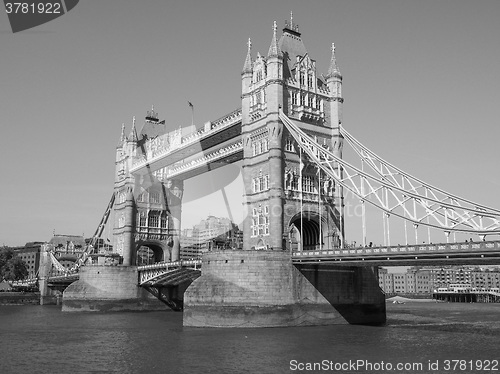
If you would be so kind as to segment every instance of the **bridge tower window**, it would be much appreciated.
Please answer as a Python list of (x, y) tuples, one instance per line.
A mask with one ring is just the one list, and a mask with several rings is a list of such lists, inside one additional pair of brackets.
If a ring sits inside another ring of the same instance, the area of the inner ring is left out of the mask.
[(253, 208), (252, 213), (253, 217), (252, 218), (252, 237), (269, 235), (269, 209), (267, 205), (263, 207), (261, 206), (258, 208)]
[(310, 93), (308, 96), (308, 106), (311, 108), (313, 108), (314, 102), (313, 97)]
[(157, 191), (152, 191), (154, 192), (150, 192), (149, 201), (151, 203), (160, 203), (160, 193)]
[(161, 228), (168, 228), (168, 217), (167, 212), (163, 212), (161, 216)]
[(147, 225), (147, 220), (146, 213), (143, 211), (138, 213), (138, 222), (140, 227), (146, 227)]
[(302, 188), (303, 192), (312, 193), (314, 193), (315, 190), (314, 185), (314, 178), (311, 176), (307, 176), (307, 175), (302, 177)]
[(149, 214), (148, 225), (149, 227), (153, 227), (155, 228), (159, 227), (159, 213), (161, 212), (155, 211), (151, 211)]

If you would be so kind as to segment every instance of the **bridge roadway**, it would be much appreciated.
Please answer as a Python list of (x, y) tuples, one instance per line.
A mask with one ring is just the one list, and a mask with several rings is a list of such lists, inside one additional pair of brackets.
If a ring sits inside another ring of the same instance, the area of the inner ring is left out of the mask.
[(241, 109), (237, 109), (217, 120), (206, 124), (204, 128), (182, 137), (180, 131), (159, 136), (146, 142), (144, 148), (144, 154), (135, 159), (130, 172), (137, 175), (145, 175), (167, 167), (165, 178), (188, 179), (204, 172), (241, 160), (243, 156), (243, 147), (241, 133)]
[(299, 251), (292, 251), (292, 263), (297, 264), (317, 264), (322, 263), (340, 265), (375, 266), (403, 266), (426, 265), (431, 266), (468, 264), (472, 265), (479, 264), (500, 264), (500, 241), (486, 241), (482, 242), (446, 243), (435, 244), (405, 245), (374, 247), (363, 247), (340, 249), (330, 249)]

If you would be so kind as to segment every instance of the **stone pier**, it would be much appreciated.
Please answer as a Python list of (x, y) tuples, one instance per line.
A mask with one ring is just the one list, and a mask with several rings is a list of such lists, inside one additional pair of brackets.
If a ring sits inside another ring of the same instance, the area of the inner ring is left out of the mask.
[(184, 295), (184, 325), (200, 327), (276, 327), (310, 325), (325, 325), (355, 323), (380, 324), (385, 323), (385, 299), (369, 269), (331, 268), (326, 272), (319, 270), (308, 272), (312, 277), (306, 275), (292, 264), (289, 253), (282, 251), (223, 251), (207, 253), (203, 258), (202, 275), (189, 286)]
[(136, 266), (85, 266), (80, 268), (80, 279), (67, 287), (63, 294), (62, 311), (71, 312), (95, 312), (126, 311), (169, 310), (166, 306), (144, 289), (138, 286), (138, 272)]

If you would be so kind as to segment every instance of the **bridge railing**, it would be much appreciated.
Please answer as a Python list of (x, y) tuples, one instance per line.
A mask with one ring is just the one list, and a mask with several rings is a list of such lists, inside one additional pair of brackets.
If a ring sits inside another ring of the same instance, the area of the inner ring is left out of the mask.
[(466, 253), (475, 252), (500, 252), (500, 242), (496, 241), (487, 241), (483, 242), (451, 243), (430, 244), (395, 246), (370, 247), (341, 248), (320, 250), (298, 251), (293, 251), (291, 256), (297, 259), (303, 258), (320, 257), (340, 258), (345, 257), (361, 256), (365, 255), (386, 257), (392, 255), (407, 255), (447, 253), (457, 253), (462, 252)]
[(139, 284), (142, 284), (162, 275), (168, 272), (187, 267), (197, 269), (201, 268), (202, 260), (178, 260), (180, 261), (169, 262), (165, 262), (148, 265), (138, 266), (139, 280)]

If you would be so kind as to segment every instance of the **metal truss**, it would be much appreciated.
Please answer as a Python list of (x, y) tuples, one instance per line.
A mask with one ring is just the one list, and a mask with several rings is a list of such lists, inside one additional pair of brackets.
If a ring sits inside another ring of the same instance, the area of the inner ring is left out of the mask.
[(482, 236), (494, 234), (500, 234), (500, 210), (487, 207), (446, 192), (416, 178), (387, 162), (365, 147), (344, 129), (340, 128), (341, 135), (361, 159), (361, 168), (357, 168), (338, 157), (318, 143), (298, 127), (280, 110), (279, 117), (297, 143), (313, 162), (340, 185), (358, 197), (362, 203), (367, 202), (384, 212), (387, 219), (392, 215), (413, 223), (416, 229), (419, 225), (431, 227), (443, 230), (447, 236), (453, 232), (473, 233)]

